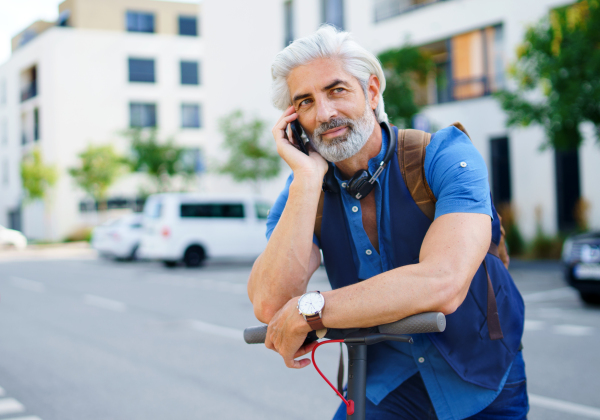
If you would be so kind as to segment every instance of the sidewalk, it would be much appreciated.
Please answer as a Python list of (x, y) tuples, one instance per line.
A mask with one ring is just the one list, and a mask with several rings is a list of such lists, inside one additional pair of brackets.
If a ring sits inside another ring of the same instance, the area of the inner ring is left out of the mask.
[(50, 260), (73, 259), (93, 259), (97, 258), (97, 252), (90, 247), (89, 243), (85, 242), (74, 242), (70, 243), (64, 243), (37, 245), (28, 245), (26, 249), (22, 250), (17, 250), (13, 248), (0, 249), (0, 263), (15, 261), (33, 260)]

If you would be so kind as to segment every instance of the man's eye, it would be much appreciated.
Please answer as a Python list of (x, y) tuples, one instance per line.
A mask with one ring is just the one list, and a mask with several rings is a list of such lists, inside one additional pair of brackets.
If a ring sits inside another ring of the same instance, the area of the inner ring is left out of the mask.
[(299, 106), (307, 105), (310, 101), (310, 99), (306, 99), (304, 100), (301, 102), (300, 102)]
[(334, 88), (333, 91), (335, 93), (340, 93), (344, 91), (344, 89), (342, 88)]

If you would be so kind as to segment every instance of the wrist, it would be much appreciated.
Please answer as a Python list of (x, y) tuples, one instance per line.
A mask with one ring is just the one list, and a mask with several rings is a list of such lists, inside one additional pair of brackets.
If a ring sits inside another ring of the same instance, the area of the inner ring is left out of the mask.
[(323, 180), (323, 178), (313, 173), (294, 172), (294, 178), (290, 187), (296, 190), (301, 190), (302, 192), (306, 192), (321, 191)]

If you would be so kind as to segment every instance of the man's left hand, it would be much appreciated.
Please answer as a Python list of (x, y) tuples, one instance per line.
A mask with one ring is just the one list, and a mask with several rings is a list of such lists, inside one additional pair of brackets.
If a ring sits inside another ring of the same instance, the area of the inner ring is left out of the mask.
[(298, 297), (296, 297), (287, 302), (273, 317), (269, 324), (265, 344), (266, 347), (277, 352), (282, 356), (287, 367), (299, 369), (308, 366), (311, 362), (309, 358), (297, 360), (295, 358), (302, 356), (312, 351), (312, 350), (317, 343), (315, 342), (303, 346), (307, 334), (312, 330), (302, 315), (298, 311), (297, 307)]

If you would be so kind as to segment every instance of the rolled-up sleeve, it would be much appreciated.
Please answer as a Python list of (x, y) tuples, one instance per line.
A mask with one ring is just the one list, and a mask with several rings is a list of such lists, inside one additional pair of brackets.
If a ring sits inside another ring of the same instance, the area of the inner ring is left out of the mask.
[(493, 219), (487, 167), (483, 158), (467, 136), (461, 131), (455, 127), (451, 126), (436, 133), (427, 147), (424, 168), (427, 181), (437, 200), (436, 205), (435, 218), (450, 213), (477, 213), (489, 215)]

